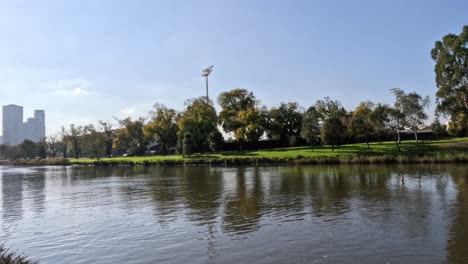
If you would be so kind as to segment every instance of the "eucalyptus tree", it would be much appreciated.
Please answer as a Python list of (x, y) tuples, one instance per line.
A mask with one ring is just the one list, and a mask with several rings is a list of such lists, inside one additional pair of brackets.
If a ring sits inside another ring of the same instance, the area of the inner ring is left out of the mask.
[[(408, 127), (413, 131), (415, 136), (416, 144), (418, 144), (418, 131), (420, 127), (424, 125), (424, 121), (427, 120), (428, 116), (425, 112), (425, 108), (427, 108), (430, 102), (429, 98), (428, 96), (424, 97), (414, 92), (406, 94), (403, 90), (396, 88), (391, 90), (394, 94), (396, 98), (395, 105), (396, 111), (400, 111), (404, 119), (402, 127)], [(398, 128), (398, 137), (400, 142), (400, 131)]]
[(402, 143), (401, 142), (401, 131), (404, 130), (406, 123), (405, 115), (403, 111), (403, 106), (405, 99), (405, 92), (402, 90), (398, 88), (394, 88), (389, 91), (394, 94), (395, 98), (395, 102), (392, 110), (390, 114), (390, 116), (392, 119), (392, 126), (396, 131), (398, 144)]
[(460, 35), (452, 34), (448, 34), (443, 37), (441, 41), (436, 41), (434, 47), (431, 52), (432, 59), (436, 62), (434, 69), (436, 77), (437, 90), (436, 94), (437, 100), (437, 111), (450, 116), (451, 120), (459, 135), (468, 135), (468, 25), (465, 25)]
[(429, 105), (430, 101), (428, 96), (424, 97), (414, 92), (407, 94), (404, 102), (403, 109), (406, 119), (406, 123), (409, 128), (413, 131), (415, 136), (416, 144), (418, 144), (418, 131), (425, 123), (428, 118), (427, 113), (426, 115), (425, 110)]
[(391, 107), (387, 109), (388, 116), (388, 120), (387, 127), (389, 131), (393, 131), (392, 135), (395, 143), (399, 152), (401, 151), (400, 144), (401, 143), (400, 132), (404, 123), (405, 118), (403, 113), (398, 109), (394, 107)]

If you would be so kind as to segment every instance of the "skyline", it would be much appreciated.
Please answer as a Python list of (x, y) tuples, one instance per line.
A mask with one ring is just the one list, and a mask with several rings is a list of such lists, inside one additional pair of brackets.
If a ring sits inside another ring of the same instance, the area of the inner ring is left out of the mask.
[(398, 87), (408, 92), (414, 91), (431, 97), (430, 117), (433, 115), (436, 88), (433, 61), (429, 55), (434, 43), (448, 33), (458, 34), (465, 23), (463, 14), (468, 5), (462, 1), (451, 1), (451, 5), (429, 0), (424, 6), (399, 0), (386, 4), (361, 1), (357, 4), (343, 2), (299, 1), (289, 4), (279, 1), (229, 1), (214, 4), (207, 1), (183, 2), (142, 1), (137, 5), (126, 2), (106, 1), (86, 1), (74, 2), (48, 1), (26, 4), (19, 2), (0, 2), (0, 33), (6, 38), (0, 45), (0, 105), (15, 104), (25, 106), (25, 116), (32, 116), (33, 109), (45, 109), (48, 114), (47, 123), (48, 135), (56, 133), (61, 125), (96, 123), (100, 120), (113, 121), (113, 117), (146, 116), (156, 102), (178, 110), (182, 110), (184, 100), (205, 95), (205, 79), (199, 75), (203, 69), (214, 63), (214, 70), (210, 77), (210, 98), (215, 99), (219, 93), (236, 88), (244, 88), (252, 91), (261, 102), (269, 107), (277, 106), (283, 101), (296, 101), (306, 108), (325, 96), (341, 101), (347, 110), (352, 110), (363, 100), (392, 104), (393, 98), (388, 89)]

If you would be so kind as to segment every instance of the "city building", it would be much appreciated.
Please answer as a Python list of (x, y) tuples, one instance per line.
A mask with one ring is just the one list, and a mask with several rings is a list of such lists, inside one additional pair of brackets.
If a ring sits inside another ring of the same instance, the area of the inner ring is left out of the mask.
[(44, 138), (46, 133), (45, 128), (45, 114), (44, 110), (35, 110), (34, 117), (28, 118), (26, 122), (23, 123), (23, 107), (21, 106), (10, 104), (10, 105), (3, 106), (2, 118), (3, 132), (2, 138), (3, 144), (12, 145), (16, 145), (22, 142), (27, 139), (37, 142)]

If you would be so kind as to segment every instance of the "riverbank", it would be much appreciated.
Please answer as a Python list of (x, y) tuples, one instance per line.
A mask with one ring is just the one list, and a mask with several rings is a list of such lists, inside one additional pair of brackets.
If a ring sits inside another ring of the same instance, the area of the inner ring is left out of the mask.
[(368, 164), (433, 163), (468, 163), (468, 138), (454, 138), (437, 141), (423, 141), (416, 145), (415, 141), (405, 141), (401, 143), (401, 149), (399, 153), (394, 142), (371, 143), (369, 148), (364, 144), (354, 144), (344, 145), (333, 150), (328, 146), (280, 148), (276, 149), (252, 151), (241, 151), (199, 154), (194, 154), (189, 158), (185, 158), (179, 155), (157, 156), (125, 157), (104, 158), (99, 160), (85, 158), (77, 159), (64, 159), (60, 158), (36, 160), (29, 160), (1, 161), (0, 165), (83, 165), (106, 166), (185, 166), (208, 165), (224, 166), (235, 165), (259, 165), (282, 164)]
[(394, 142), (371, 143), (369, 148), (364, 144), (354, 144), (344, 145), (332, 151), (329, 146), (280, 148), (268, 150), (227, 152), (202, 154), (195, 154), (189, 158), (185, 158), (179, 155), (105, 158), (98, 161), (91, 159), (70, 159), (69, 163), (77, 165), (116, 166), (120, 165), (135, 166), (157, 166), (210, 165), (251, 165), (284, 164), (323, 164), (356, 163), (368, 164), (379, 163), (468, 163), (468, 138), (455, 138), (438, 141), (424, 141), (416, 145), (415, 141), (404, 141), (401, 145), (401, 152), (399, 152)]

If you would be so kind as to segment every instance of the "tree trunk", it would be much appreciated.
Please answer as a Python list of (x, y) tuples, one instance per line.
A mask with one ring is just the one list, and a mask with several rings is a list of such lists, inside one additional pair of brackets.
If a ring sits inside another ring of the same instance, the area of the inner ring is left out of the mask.
[(416, 145), (418, 145), (418, 139), (417, 130), (414, 131), (415, 135)]
[(398, 151), (399, 152), (401, 152), (400, 146), (400, 142), (399, 144), (398, 140), (395, 141)]
[(367, 135), (366, 137), (366, 143), (369, 150), (370, 148), (369, 141)]
[(399, 145), (401, 142), (400, 131), (401, 130), (397, 129), (397, 139)]

